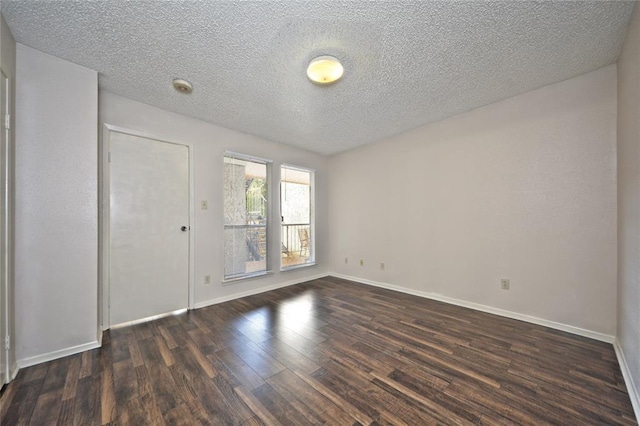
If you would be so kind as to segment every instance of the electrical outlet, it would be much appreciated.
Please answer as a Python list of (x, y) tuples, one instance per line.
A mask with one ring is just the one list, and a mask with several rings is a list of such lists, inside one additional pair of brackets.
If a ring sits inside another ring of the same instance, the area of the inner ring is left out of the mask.
[(384, 262), (381, 262), (380, 265), (380, 269), (383, 270), (385, 269), (385, 265)]
[(346, 264), (348, 264), (348, 257), (345, 257), (344, 262)]
[(208, 208), (208, 204), (207, 200), (202, 200), (201, 203), (201, 209), (203, 210), (207, 210)]
[(204, 284), (210, 284), (211, 282), (211, 276), (209, 275), (205, 275), (204, 278)]
[(364, 260), (362, 259), (360, 259), (360, 266), (363, 266), (364, 264)]
[(509, 290), (510, 288), (510, 284), (509, 279), (501, 279), (501, 289), (505, 290)]

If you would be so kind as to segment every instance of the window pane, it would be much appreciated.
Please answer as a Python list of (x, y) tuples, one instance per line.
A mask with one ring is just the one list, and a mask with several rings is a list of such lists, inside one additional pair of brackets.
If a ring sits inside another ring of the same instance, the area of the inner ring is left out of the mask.
[(234, 278), (267, 271), (267, 225), (268, 205), (267, 164), (231, 156), (225, 156), (224, 163), (224, 219), (225, 279)]
[(281, 192), (282, 248), (282, 269), (307, 264), (314, 263), (313, 219), (312, 188), (313, 172), (290, 167), (282, 166), (281, 171)]

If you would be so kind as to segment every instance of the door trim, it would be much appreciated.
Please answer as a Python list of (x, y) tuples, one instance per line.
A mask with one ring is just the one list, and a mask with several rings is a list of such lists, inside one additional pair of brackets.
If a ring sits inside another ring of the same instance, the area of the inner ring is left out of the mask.
[(114, 132), (139, 137), (151, 139), (158, 141), (187, 147), (189, 154), (189, 223), (191, 230), (189, 234), (189, 258), (188, 299), (188, 309), (194, 309), (195, 292), (194, 271), (194, 211), (194, 201), (195, 197), (194, 190), (194, 143), (172, 140), (153, 134), (128, 129), (103, 123), (100, 141), (100, 147), (99, 154), (100, 158), (99, 183), (100, 192), (99, 223), (99, 276), (100, 286), (98, 306), (99, 314), (99, 323), (102, 331), (109, 329), (111, 325), (110, 320), (109, 297), (110, 293), (110, 257), (109, 253), (110, 235), (110, 167), (109, 161), (110, 139), (110, 134)]
[[(3, 132), (5, 145), (0, 147), (4, 152), (4, 160), (0, 168), (2, 172), (0, 178), (0, 185), (5, 188), (0, 205), (2, 211), (0, 225), (5, 239), (1, 242), (0, 253), (0, 292), (2, 292), (0, 311), (4, 326), (0, 333), (0, 349), (4, 363), (4, 367), (0, 373), (0, 388), (12, 380), (12, 359), (11, 352), (15, 353), (15, 349), (9, 349), (15, 347), (15, 336), (11, 336), (13, 315), (9, 313), (13, 307), (10, 301), (12, 297), (13, 253), (13, 217), (12, 202), (14, 187), (14, 183), (12, 179), (13, 169), (13, 152), (12, 137), (14, 130), (12, 125), (5, 129), (4, 124), (5, 117), (1, 116), (0, 131)], [(6, 98), (4, 108), (7, 115), (11, 117), (11, 124), (14, 123), (12, 109), (14, 102), (12, 94), (12, 85), (11, 76), (4, 68), (0, 68), (0, 85), (5, 78), (6, 84), (4, 88)], [(9, 339), (9, 346), (4, 343), (7, 338)]]

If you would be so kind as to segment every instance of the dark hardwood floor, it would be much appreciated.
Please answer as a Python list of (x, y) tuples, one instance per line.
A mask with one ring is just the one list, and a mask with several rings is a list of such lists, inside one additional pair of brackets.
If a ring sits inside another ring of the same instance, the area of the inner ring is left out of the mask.
[(301, 425), (400, 424), (418, 425), (441, 424), (637, 424), (612, 345), (546, 328), (455, 306), (333, 278), (325, 278), (105, 333), (102, 348), (21, 370), (0, 396), (0, 425), (95, 424), (282, 424)]

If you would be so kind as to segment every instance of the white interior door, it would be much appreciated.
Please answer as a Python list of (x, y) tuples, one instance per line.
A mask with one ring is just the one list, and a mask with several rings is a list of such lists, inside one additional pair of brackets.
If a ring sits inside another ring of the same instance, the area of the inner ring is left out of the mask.
[(110, 185), (109, 233), (110, 249), (109, 258), (110, 325), (114, 325), (146, 318), (188, 307), (189, 281), (190, 196), (189, 171), (189, 147), (119, 132), (112, 130), (109, 134), (110, 163), (109, 168)]

